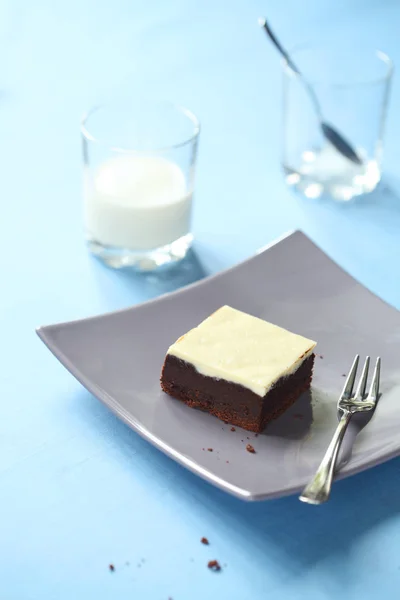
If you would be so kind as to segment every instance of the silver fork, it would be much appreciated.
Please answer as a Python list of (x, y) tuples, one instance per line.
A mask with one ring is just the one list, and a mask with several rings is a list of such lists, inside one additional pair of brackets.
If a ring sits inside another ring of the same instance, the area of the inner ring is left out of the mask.
[(357, 354), (338, 401), (338, 414), (339, 424), (316, 473), (314, 477), (303, 491), (299, 499), (304, 502), (317, 505), (326, 502), (329, 498), (338, 455), (348, 424), (355, 413), (371, 411), (375, 409), (379, 394), (381, 359), (377, 359), (369, 392), (366, 398), (365, 397), (370, 358), (366, 358), (361, 377), (354, 396), (353, 391), (360, 356)]

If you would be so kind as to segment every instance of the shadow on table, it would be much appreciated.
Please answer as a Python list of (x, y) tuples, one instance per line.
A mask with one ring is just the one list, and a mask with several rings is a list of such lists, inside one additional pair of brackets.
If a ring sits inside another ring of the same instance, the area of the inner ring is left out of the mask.
[(97, 266), (94, 270), (96, 278), (105, 299), (109, 298), (113, 309), (121, 297), (125, 301), (127, 292), (131, 296), (133, 292), (135, 302), (142, 302), (179, 289), (202, 279), (209, 274), (203, 265), (196, 250), (191, 249), (185, 258), (178, 264), (157, 272), (139, 273), (129, 268), (114, 270), (104, 266), (100, 261), (94, 260)]
[(330, 568), (324, 569), (324, 583), (331, 597), (339, 597), (354, 580), (351, 558), (360, 540), (370, 535), (377, 528), (400, 514), (398, 474), (400, 458), (351, 478), (335, 483), (331, 499), (327, 504), (317, 507), (301, 503), (296, 496), (257, 503), (247, 503), (229, 496), (203, 482), (190, 473), (182, 474), (176, 495), (186, 494), (188, 506), (193, 495), (208, 513), (207, 520), (223, 522), (231, 543), (241, 549), (246, 558), (244, 563), (251, 562), (256, 569), (263, 569), (265, 561), (271, 564), (271, 558), (276, 568), (281, 568), (288, 580), (302, 577), (317, 565), (329, 559)]
[(306, 199), (302, 193), (292, 188), (288, 188), (294, 198), (303, 200), (306, 206), (313, 208), (320, 207), (334, 207), (340, 210), (348, 211), (369, 212), (375, 209), (379, 212), (394, 211), (400, 214), (400, 181), (397, 177), (387, 174), (381, 181), (375, 189), (370, 193), (361, 195), (348, 202), (343, 202), (335, 200), (329, 197), (322, 197), (315, 200), (311, 199)]
[[(350, 202), (339, 202), (329, 199), (307, 200), (303, 196), (292, 190), (292, 197), (305, 216), (308, 224), (318, 225), (318, 231), (325, 231), (329, 234), (333, 223), (339, 235), (348, 235), (348, 228), (355, 218), (358, 230), (364, 224), (370, 228), (384, 230), (387, 235), (397, 235), (400, 227), (400, 181), (392, 176), (386, 176), (373, 192), (359, 197)], [(368, 242), (373, 245), (376, 241), (372, 238)]]
[[(314, 566), (328, 558), (335, 567), (331, 580), (324, 579), (336, 594), (344, 589), (351, 576), (350, 570), (350, 558), (357, 541), (370, 534), (373, 530), (400, 513), (398, 473), (400, 459), (393, 460), (373, 469), (336, 483), (330, 500), (327, 504), (317, 507), (303, 504), (294, 496), (271, 501), (248, 503), (235, 498), (213, 487), (168, 458), (142, 439), (119, 420), (85, 390), (76, 399), (76, 410), (89, 426), (101, 430), (105, 442), (112, 444), (120, 463), (130, 471), (148, 475), (147, 483), (153, 494), (167, 494), (179, 513), (185, 514), (194, 504), (207, 525), (207, 530), (198, 533), (211, 538), (213, 527), (227, 536), (234, 547), (238, 548), (252, 568), (263, 569), (267, 561), (273, 561), (276, 568), (282, 568), (288, 580), (299, 577)], [(340, 577), (336, 577), (336, 569), (340, 569)], [(217, 555), (223, 562), (225, 557)]]
[(400, 219), (400, 182), (398, 182), (392, 177), (383, 180), (374, 191), (355, 200), (355, 201), (344, 206), (345, 210), (367, 220), (373, 219), (375, 224), (380, 225), (384, 225), (385, 229), (390, 228), (397, 227)]
[(131, 281), (140, 285), (150, 294), (158, 295), (173, 291), (202, 279), (207, 276), (207, 274), (195, 250), (191, 248), (186, 257), (179, 263), (159, 272), (139, 273), (129, 269), (122, 269), (117, 273), (120, 277)]

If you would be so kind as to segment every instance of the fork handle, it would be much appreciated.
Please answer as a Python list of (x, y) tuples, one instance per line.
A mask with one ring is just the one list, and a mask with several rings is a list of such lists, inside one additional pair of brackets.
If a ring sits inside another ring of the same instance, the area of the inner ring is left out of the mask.
[(317, 505), (326, 502), (329, 498), (339, 450), (345, 434), (348, 425), (351, 419), (352, 413), (345, 410), (339, 422), (336, 430), (318, 469), (314, 477), (303, 491), (299, 499), (304, 502)]

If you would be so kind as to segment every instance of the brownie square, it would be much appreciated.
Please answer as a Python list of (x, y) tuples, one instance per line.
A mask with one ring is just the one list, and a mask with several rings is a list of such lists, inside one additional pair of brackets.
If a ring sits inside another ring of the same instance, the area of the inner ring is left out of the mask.
[(228, 307), (223, 307), (171, 346), (166, 356), (161, 375), (161, 387), (168, 394), (192, 407), (207, 411), (222, 420), (255, 432), (261, 432), (267, 423), (287, 410), (311, 384), (315, 342), (302, 337), (257, 318)]

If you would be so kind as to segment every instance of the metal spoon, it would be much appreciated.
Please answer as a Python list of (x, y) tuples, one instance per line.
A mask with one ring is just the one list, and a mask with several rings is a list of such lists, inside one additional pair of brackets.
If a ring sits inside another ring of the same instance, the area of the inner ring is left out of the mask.
[(362, 161), (354, 149), (339, 132), (330, 125), (326, 123), (323, 119), (321, 107), (317, 96), (312, 86), (302, 74), (289, 55), (283, 47), (272, 31), (265, 18), (260, 18), (258, 22), (264, 29), (268, 36), (285, 60), (290, 69), (296, 74), (305, 87), (314, 106), (322, 132), (325, 138), (335, 147), (337, 151), (348, 159), (357, 164), (362, 164)]

